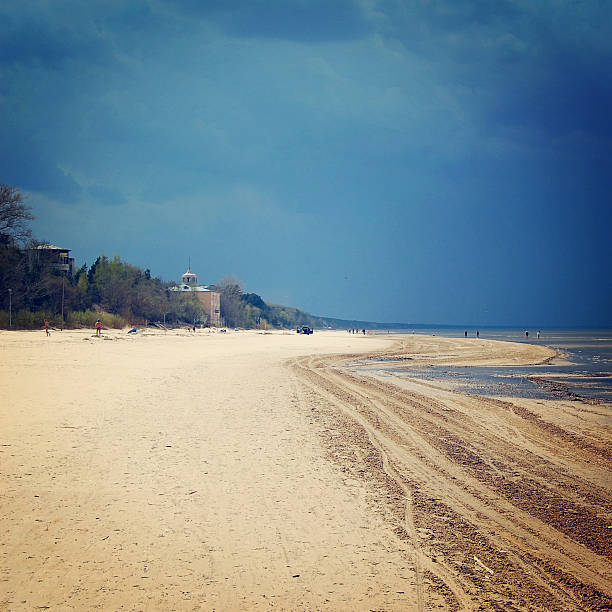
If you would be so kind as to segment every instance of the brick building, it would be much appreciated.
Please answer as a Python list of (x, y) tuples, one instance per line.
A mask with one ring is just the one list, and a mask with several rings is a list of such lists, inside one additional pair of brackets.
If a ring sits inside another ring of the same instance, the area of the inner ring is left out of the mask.
[(205, 285), (198, 285), (197, 275), (189, 269), (182, 275), (180, 284), (171, 288), (172, 291), (187, 292), (193, 292), (203, 306), (207, 316), (209, 324), (214, 327), (220, 327), (221, 323), (220, 293), (211, 290)]

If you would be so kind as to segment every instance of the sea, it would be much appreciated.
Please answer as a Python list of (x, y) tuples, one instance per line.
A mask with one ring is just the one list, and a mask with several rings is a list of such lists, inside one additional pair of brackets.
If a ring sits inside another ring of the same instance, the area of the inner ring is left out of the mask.
[[(479, 330), (479, 338), (545, 345), (558, 351), (558, 357), (543, 365), (525, 366), (412, 366), (405, 362), (369, 362), (361, 366), (366, 369), (382, 370), (395, 376), (443, 381), (446, 386), (461, 392), (498, 397), (513, 396), (550, 399), (557, 398), (586, 400), (592, 403), (612, 403), (612, 330), (554, 329), (541, 330), (539, 339), (536, 330), (529, 330), (529, 337), (524, 329), (492, 328)], [(465, 336), (465, 329), (433, 329), (403, 330), (395, 332), (379, 331), (374, 333), (381, 334), (391, 333), (432, 335), (461, 338)], [(469, 329), (468, 337), (476, 337), (476, 330)]]

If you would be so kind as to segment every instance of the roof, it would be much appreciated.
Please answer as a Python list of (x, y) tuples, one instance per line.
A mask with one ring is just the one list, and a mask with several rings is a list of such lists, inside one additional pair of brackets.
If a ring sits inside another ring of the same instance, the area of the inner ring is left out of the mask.
[(194, 273), (189, 269), (188, 268), (187, 272), (182, 275), (183, 277), (187, 276), (191, 276), (196, 277), (196, 274)]
[(50, 244), (44, 244), (35, 247), (36, 250), (50, 250), (66, 252), (70, 252), (72, 250), (60, 247)]
[(170, 287), (169, 288), (170, 291), (193, 292), (212, 292), (207, 286), (200, 285), (196, 286), (190, 285), (183, 284)]

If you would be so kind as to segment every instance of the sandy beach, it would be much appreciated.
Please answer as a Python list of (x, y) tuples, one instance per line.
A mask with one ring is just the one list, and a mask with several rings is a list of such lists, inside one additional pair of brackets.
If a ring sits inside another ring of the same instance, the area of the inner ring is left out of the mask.
[(130, 335), (123, 331), (107, 331), (100, 339), (90, 330), (58, 332), (0, 332), (0, 610), (523, 610), (592, 610), (612, 605), (611, 407), (561, 399), (489, 398), (457, 393), (428, 381), (395, 379), (382, 372), (362, 372), (352, 364), (368, 355), (403, 357), (416, 364), (495, 365), (540, 363), (555, 356), (550, 348), (525, 344), (425, 336), (359, 336), (329, 331), (302, 337), (294, 333), (151, 331)]

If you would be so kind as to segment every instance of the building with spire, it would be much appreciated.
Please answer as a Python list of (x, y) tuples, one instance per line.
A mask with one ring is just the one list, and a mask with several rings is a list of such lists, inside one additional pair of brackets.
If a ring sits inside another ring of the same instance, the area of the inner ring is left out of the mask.
[(189, 266), (186, 272), (182, 275), (180, 284), (170, 288), (171, 291), (182, 292), (193, 292), (204, 308), (210, 326), (217, 327), (221, 326), (220, 293), (212, 290), (206, 285), (199, 285), (197, 275), (191, 270)]

